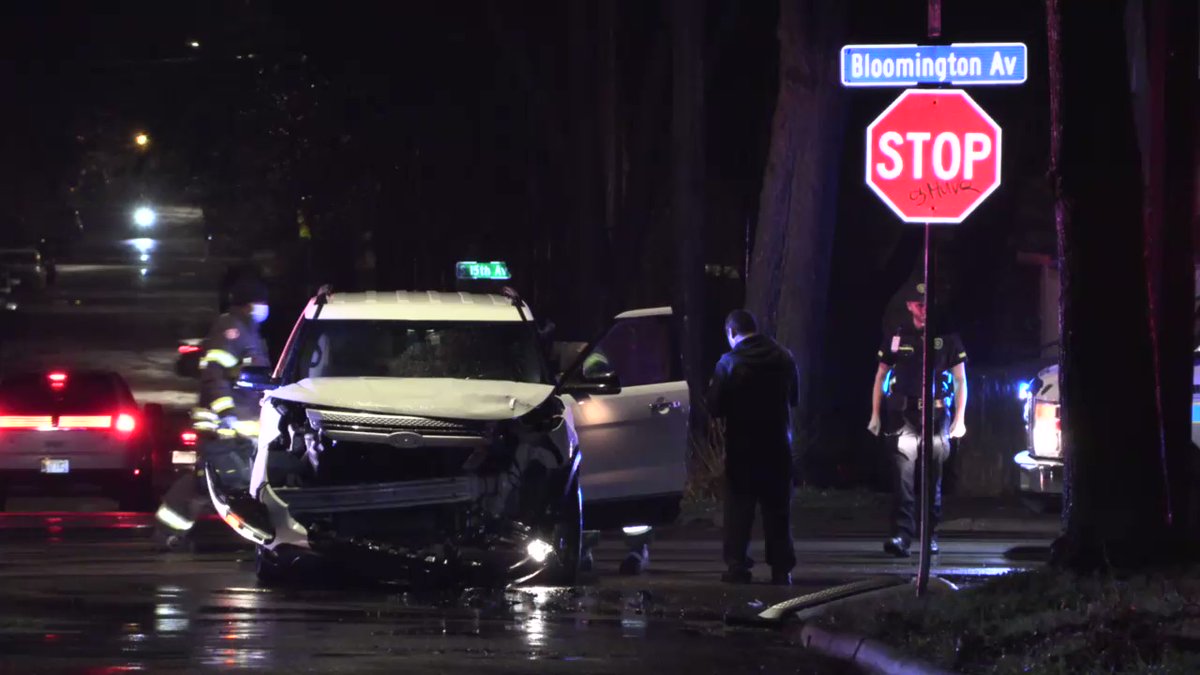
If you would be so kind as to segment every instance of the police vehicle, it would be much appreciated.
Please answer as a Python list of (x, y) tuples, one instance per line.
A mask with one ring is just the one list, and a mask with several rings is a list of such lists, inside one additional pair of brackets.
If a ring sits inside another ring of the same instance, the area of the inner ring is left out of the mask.
[[(670, 307), (620, 313), (606, 332), (584, 350), (561, 376), (549, 370), (530, 308), (514, 293), (395, 292), (321, 293), (302, 311), (274, 371), (245, 367), (239, 385), (265, 390), (258, 443), (246, 493), (227, 487), (219, 471), (206, 471), (210, 497), (225, 522), (256, 545), (258, 578), (267, 584), (287, 579), (292, 564), (316, 558), (370, 575), (427, 580), (468, 580), (473, 583), (572, 582), (581, 562), (582, 509), (589, 529), (624, 527), (633, 532), (676, 519), (684, 486), (689, 399)], [(507, 279), (503, 263), (459, 263), (459, 279)], [(582, 363), (593, 352), (602, 352), (608, 368), (583, 370)]]
[[(1061, 507), (1063, 472), (1064, 468), (1059, 387), (1059, 365), (1052, 365), (1040, 371), (1034, 379), (1019, 386), (1018, 394), (1024, 402), (1023, 412), (1025, 423), (1027, 447), (1013, 457), (1018, 468), (1020, 493), (1026, 504), (1036, 511), (1054, 510)], [(1200, 447), (1200, 347), (1194, 353), (1192, 415), (1192, 443)]]

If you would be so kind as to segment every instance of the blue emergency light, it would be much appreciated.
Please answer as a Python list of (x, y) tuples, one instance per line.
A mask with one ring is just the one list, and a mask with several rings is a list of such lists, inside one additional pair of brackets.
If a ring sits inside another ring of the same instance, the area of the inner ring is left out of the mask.
[(456, 265), (456, 277), (460, 280), (510, 280), (511, 276), (507, 264), (502, 261), (481, 262), (471, 261), (458, 261)]

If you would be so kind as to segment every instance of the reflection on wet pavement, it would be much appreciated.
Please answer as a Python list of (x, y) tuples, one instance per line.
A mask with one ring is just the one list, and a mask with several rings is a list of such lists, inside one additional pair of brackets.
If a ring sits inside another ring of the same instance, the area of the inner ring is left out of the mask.
[[(253, 570), (253, 552), (245, 547), (199, 554), (154, 552), (136, 515), (98, 514), (43, 514), (0, 515), (0, 672), (145, 672), (244, 669), (291, 672), (470, 672), (705, 673), (838, 672), (768, 630), (725, 626), (727, 613), (750, 615), (776, 602), (865, 575), (910, 574), (912, 563), (882, 556), (874, 539), (830, 539), (799, 542), (798, 587), (730, 586), (716, 582), (720, 569), (719, 541), (669, 540), (655, 545), (654, 562), (648, 575), (627, 578), (613, 574), (624, 552), (618, 544), (600, 546), (596, 555), (598, 573), (579, 588), (528, 587), (506, 591), (408, 592), (393, 586), (350, 585), (333, 578), (317, 578), (300, 588), (268, 589), (258, 587)], [(1005, 573), (1034, 559), (1039, 542), (1019, 540), (948, 539), (935, 569), (960, 581)]]
[[(96, 666), (110, 672), (204, 668), (344, 671), (385, 670), (405, 663), (405, 671), (444, 672), (461, 666), (484, 672), (544, 672), (573, 664), (586, 664), (586, 672), (763, 672), (825, 672), (772, 632), (729, 631), (714, 619), (688, 620), (686, 608), (671, 605), (671, 597), (649, 598), (647, 593), (537, 587), (506, 591), (469, 591), (459, 594), (380, 593), (380, 589), (269, 590), (221, 583), (228, 580), (212, 574), (187, 578), (184, 584), (150, 584), (134, 578), (114, 577), (31, 582), (19, 591), (9, 589), (0, 617), (0, 664), (22, 673), (28, 666), (52, 670)], [(742, 651), (754, 645), (751, 664)]]

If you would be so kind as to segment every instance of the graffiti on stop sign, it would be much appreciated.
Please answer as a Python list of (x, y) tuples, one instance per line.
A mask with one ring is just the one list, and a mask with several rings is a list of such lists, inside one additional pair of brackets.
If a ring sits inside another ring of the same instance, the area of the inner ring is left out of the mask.
[(924, 90), (910, 89), (902, 93), (867, 129), (866, 182), (903, 221), (918, 223), (960, 223), (1000, 184), (1001, 129), (963, 90)]
[(914, 202), (916, 206), (920, 207), (931, 201), (954, 196), (962, 192), (980, 193), (978, 189), (974, 187), (969, 179), (964, 180), (928, 182), (909, 194), (909, 199)]

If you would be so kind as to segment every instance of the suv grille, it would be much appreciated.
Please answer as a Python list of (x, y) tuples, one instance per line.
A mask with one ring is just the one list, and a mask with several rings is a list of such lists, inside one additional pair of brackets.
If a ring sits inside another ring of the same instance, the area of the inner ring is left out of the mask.
[(322, 455), (316, 475), (316, 484), (325, 486), (365, 484), (401, 481), (411, 481), (458, 477), (465, 473), (463, 467), (473, 451), (471, 447), (440, 447), (396, 448), (386, 444), (349, 441), (336, 441)]
[(400, 431), (412, 431), (430, 435), (442, 434), (453, 435), (480, 435), (484, 432), (483, 424), (424, 417), (392, 415), (372, 413), (310, 409), (306, 412), (310, 422), (314, 427), (328, 431), (365, 431), (383, 433), (390, 433)]

